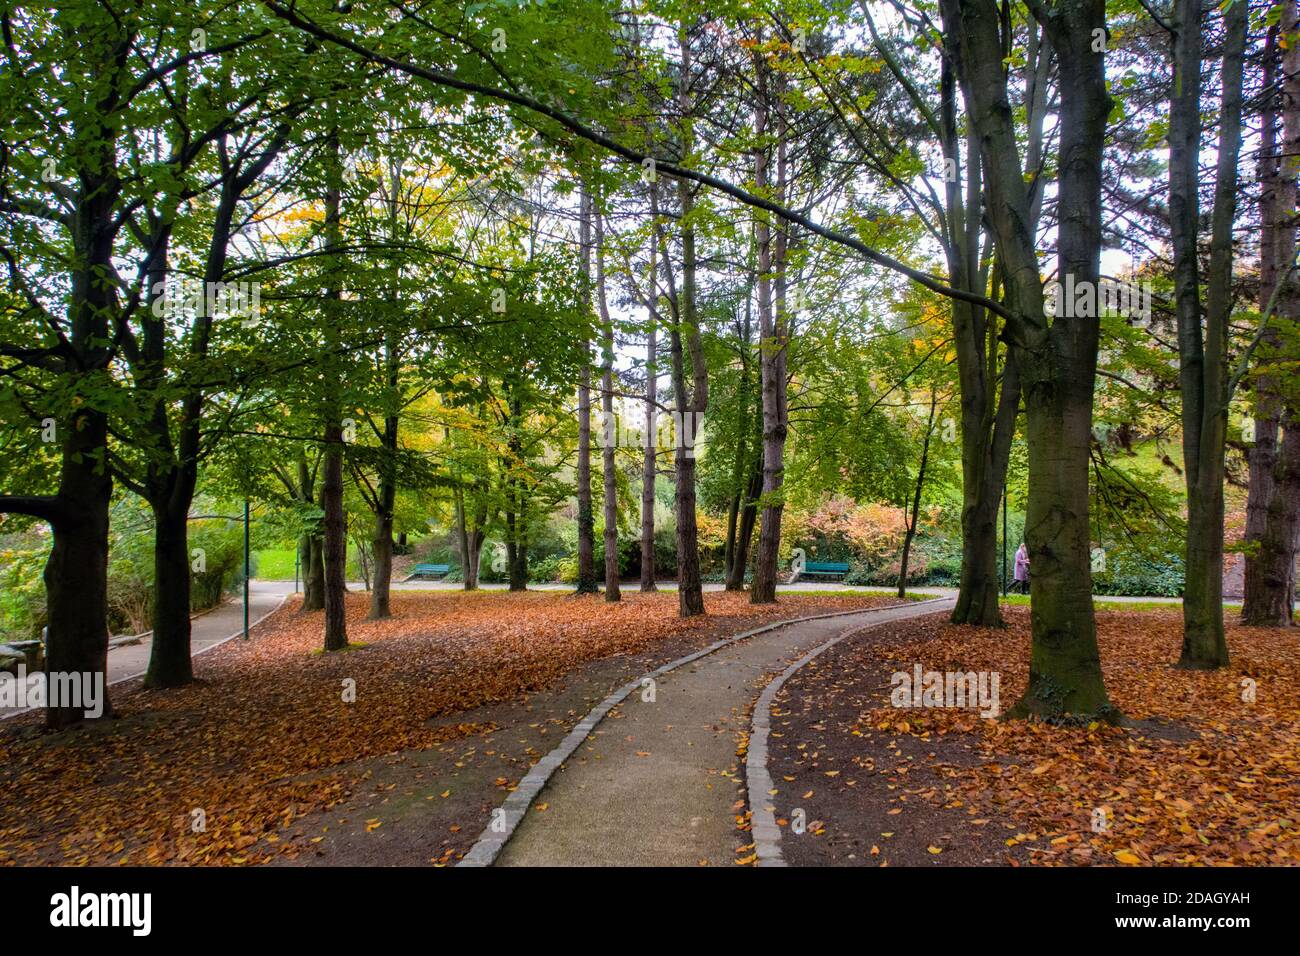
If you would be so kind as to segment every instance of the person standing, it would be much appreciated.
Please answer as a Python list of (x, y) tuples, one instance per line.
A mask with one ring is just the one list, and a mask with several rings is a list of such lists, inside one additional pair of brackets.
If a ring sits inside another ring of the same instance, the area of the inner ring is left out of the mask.
[(1026, 545), (1023, 541), (1015, 554), (1014, 565), (1014, 581), (1013, 590), (1023, 593), (1029, 593), (1029, 558)]

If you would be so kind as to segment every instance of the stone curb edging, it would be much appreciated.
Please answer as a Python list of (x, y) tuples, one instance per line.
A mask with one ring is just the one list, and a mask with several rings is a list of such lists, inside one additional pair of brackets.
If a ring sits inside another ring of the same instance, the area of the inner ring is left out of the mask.
[(484, 829), (467, 854), (456, 865), (460, 867), (484, 867), (492, 865), (525, 817), (527, 810), (555, 772), (577, 749), (609, 712), (642, 686), (644, 681), (658, 677), (743, 640), (781, 628), (805, 622), (867, 613), (901, 607), (912, 607), (952, 599), (937, 598), (923, 601), (829, 613), (779, 621), (736, 635), (720, 639), (698, 651), (669, 662), (615, 690), (594, 707), (563, 739), (560, 743), (534, 765), (498, 809), (504, 812), (504, 829), (494, 831), (491, 821)]
[[(882, 621), (846, 631), (826, 641), (790, 665), (778, 676), (768, 683), (757, 699), (752, 716), (746, 756), (746, 789), (751, 811), (751, 833), (757, 858), (756, 865), (762, 867), (787, 867), (781, 849), (781, 831), (776, 822), (775, 808), (766, 802), (756, 803), (756, 794), (766, 798), (775, 786), (767, 768), (767, 744), (770, 727), (771, 708), (779, 691), (787, 680), (812, 660), (839, 642), (868, 630), (892, 622)], [(955, 600), (946, 597), (892, 607), (910, 607)]]
[[(191, 659), (212, 649), (242, 636), (244, 632), (242, 625), (238, 630), (231, 634), (199, 649), (191, 653)], [(293, 594), (285, 594), (276, 606), (261, 616), (249, 622), (249, 631), (280, 610)], [(143, 677), (146, 672), (142, 671), (139, 673), (116, 679), (108, 685), (112, 686)]]
[[(122, 635), (115, 637), (111, 637), (108, 643), (110, 649), (121, 646), (139, 644), (143, 639), (151, 637), (154, 630), (150, 629), (133, 635)], [(190, 618), (191, 622), (204, 617), (232, 602), (223, 599), (221, 602), (191, 615)]]

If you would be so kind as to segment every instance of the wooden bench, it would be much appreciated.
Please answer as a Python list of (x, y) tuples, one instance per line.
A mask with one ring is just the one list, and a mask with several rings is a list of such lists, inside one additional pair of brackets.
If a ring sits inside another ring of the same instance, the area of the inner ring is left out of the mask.
[(850, 566), (848, 562), (816, 562), (808, 561), (798, 577), (811, 576), (843, 576), (847, 574)]
[(431, 576), (436, 578), (440, 578), (448, 574), (451, 567), (447, 564), (417, 564), (412, 571), (406, 580), (411, 580)]

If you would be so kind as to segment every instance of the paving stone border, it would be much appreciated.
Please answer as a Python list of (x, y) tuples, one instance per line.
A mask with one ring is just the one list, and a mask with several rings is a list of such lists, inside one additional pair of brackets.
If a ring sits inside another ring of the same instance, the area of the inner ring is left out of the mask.
[[(758, 867), (783, 867), (787, 865), (781, 851), (781, 830), (776, 822), (775, 807), (766, 799), (775, 786), (767, 768), (771, 710), (777, 694), (788, 679), (812, 660), (836, 644), (848, 638), (899, 619), (871, 623), (844, 632), (826, 641), (790, 665), (778, 676), (767, 684), (757, 699), (752, 716), (745, 765), (746, 786), (751, 812), (751, 830)], [(953, 602), (954, 598), (945, 597), (904, 605), (894, 605), (890, 608), (921, 606)]]
[[(226, 643), (242, 637), (244, 632), (242, 625), (234, 633), (205, 646), (192, 653), (191, 658), (196, 657)], [(249, 623), (250, 641), (252, 630), (281, 609), (293, 594), (285, 594), (275, 607)], [(148, 672), (146, 670), (141, 672), (114, 680), (109, 684), (112, 686), (142, 677)], [(145, 632), (149, 635), (153, 632)]]
[(601, 701), (565, 736), (561, 742), (534, 765), (500, 807), (493, 809), (491, 819), (467, 854), (457, 865), (461, 867), (483, 867), (492, 865), (525, 817), (527, 810), (555, 772), (578, 748), (610, 711), (651, 680), (741, 641), (782, 628), (810, 621), (849, 616), (902, 607), (913, 607), (951, 600), (951, 598), (938, 598), (878, 607), (835, 612), (779, 621), (743, 633), (720, 639), (698, 651), (667, 663), (623, 685)]

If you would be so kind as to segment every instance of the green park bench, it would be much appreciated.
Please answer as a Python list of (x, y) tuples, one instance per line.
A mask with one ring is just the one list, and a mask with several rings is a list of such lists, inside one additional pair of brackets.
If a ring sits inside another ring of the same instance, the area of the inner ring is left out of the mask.
[(849, 562), (816, 562), (808, 561), (799, 576), (820, 576), (827, 577), (838, 576), (842, 577), (849, 572)]
[(406, 580), (428, 577), (440, 578), (448, 574), (450, 570), (449, 564), (436, 564), (429, 563), (425, 564), (417, 564), (412, 571)]

